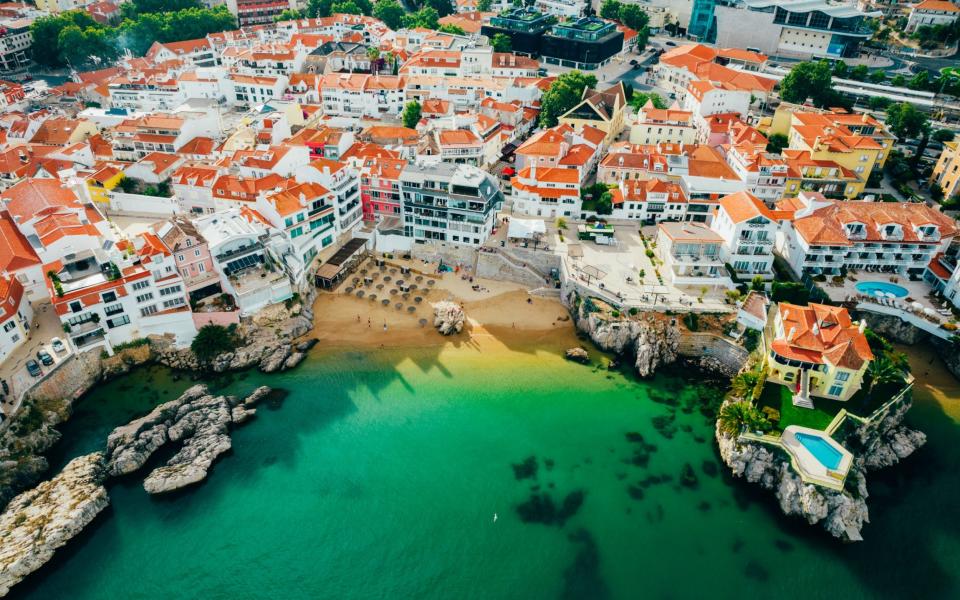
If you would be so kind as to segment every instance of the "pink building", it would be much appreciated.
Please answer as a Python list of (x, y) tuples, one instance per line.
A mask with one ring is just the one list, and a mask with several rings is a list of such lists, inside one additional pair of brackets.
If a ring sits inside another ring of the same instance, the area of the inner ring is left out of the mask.
[(219, 276), (213, 265), (213, 261), (206, 241), (197, 231), (192, 222), (182, 216), (177, 216), (162, 224), (157, 230), (157, 234), (174, 255), (175, 265), (185, 284), (188, 295), (191, 302), (222, 292)]
[(400, 175), (406, 165), (406, 161), (401, 159), (385, 158), (369, 158), (364, 161), (361, 170), (361, 198), (364, 221), (373, 221), (383, 217), (393, 216), (399, 218), (401, 212)]

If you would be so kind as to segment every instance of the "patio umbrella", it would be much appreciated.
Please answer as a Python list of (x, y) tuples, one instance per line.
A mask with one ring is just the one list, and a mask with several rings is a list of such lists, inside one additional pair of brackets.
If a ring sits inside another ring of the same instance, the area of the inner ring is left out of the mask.
[(397, 302), (395, 305), (395, 307), (397, 310), (401, 310), (403, 308), (403, 304), (401, 302)]
[(363, 290), (358, 290), (356, 293), (357, 297), (359, 298), (363, 298), (365, 294), (365, 291)]
[(388, 299), (383, 299), (381, 302), (383, 306), (387, 306), (390, 304), (390, 300)]
[(374, 301), (377, 299), (377, 295), (375, 294), (370, 294), (368, 297), (370, 301)]
[(427, 319), (420, 318), (419, 323), (421, 326), (421, 327), (425, 326), (428, 322)]
[(385, 276), (383, 279), (384, 282), (389, 282), (393, 279), (389, 276)]
[(416, 307), (412, 306), (409, 306), (407, 309), (408, 312), (412, 314), (413, 313), (416, 311)]

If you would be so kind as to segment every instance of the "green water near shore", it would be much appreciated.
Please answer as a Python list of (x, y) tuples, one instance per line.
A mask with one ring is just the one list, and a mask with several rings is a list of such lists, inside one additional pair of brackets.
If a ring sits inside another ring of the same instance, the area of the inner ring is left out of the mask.
[[(36, 598), (650, 598), (695, 597), (960, 597), (960, 525), (955, 507), (960, 493), (958, 427), (935, 402), (919, 399), (909, 419), (929, 434), (929, 445), (902, 467), (870, 476), (871, 521), (860, 544), (843, 546), (816, 529), (781, 515), (772, 496), (725, 475), (714, 448), (710, 423), (698, 406), (721, 391), (691, 372), (664, 374), (645, 382), (564, 362), (557, 352), (518, 348), (498, 354), (426, 349), (411, 351), (318, 353), (292, 372), (273, 376), (247, 374), (215, 382), (227, 393), (243, 393), (263, 383), (290, 391), (280, 407), (262, 407), (257, 418), (233, 433), (234, 451), (216, 464), (205, 484), (172, 497), (151, 498), (134, 478), (111, 485), (112, 507), (39, 573), (14, 590), (13, 596)], [(145, 369), (100, 387), (80, 402), (51, 460), (56, 463), (99, 448), (109, 429), (174, 396), (192, 383), (161, 369)], [(582, 504), (564, 522), (524, 523), (515, 507), (544, 492), (558, 506), (582, 491)], [(513, 468), (533, 456), (538, 469), (531, 478)], [(697, 483), (680, 485), (684, 465), (691, 465)]]

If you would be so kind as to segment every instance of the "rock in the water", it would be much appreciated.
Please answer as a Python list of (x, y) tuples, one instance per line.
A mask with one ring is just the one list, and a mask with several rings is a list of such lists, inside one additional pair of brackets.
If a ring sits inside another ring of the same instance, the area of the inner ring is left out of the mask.
[(588, 312), (585, 307), (586, 303), (581, 303), (574, 311), (575, 323), (580, 330), (586, 333), (595, 344), (603, 350), (633, 357), (637, 374), (643, 377), (651, 376), (658, 367), (672, 363), (677, 359), (680, 339), (680, 331), (676, 325), (652, 316), (645, 320), (639, 319), (621, 319), (611, 320), (596, 312)]
[(245, 421), (255, 414), (254, 406), (273, 391), (265, 385), (257, 389), (245, 399), (211, 395), (205, 386), (199, 385), (189, 389), (177, 399), (159, 406), (146, 416), (116, 430), (109, 435), (107, 446), (107, 462), (110, 475), (121, 475), (131, 473), (142, 467), (154, 452), (168, 442), (182, 442), (182, 447), (165, 465), (153, 470), (144, 481), (144, 489), (151, 494), (169, 492), (203, 480), (217, 457), (231, 449), (229, 430), (231, 426)]
[(588, 351), (581, 347), (574, 347), (565, 351), (565, 359), (582, 364), (588, 364), (590, 361)]
[(449, 335), (461, 332), (465, 322), (465, 314), (461, 306), (453, 302), (444, 301), (433, 304), (434, 312), (434, 325), (442, 335)]
[(55, 477), (13, 498), (0, 517), (0, 596), (6, 595), (11, 587), (51, 559), (55, 551), (76, 535), (109, 504), (109, 497), (103, 483), (106, 474), (103, 454), (98, 452), (74, 459)]

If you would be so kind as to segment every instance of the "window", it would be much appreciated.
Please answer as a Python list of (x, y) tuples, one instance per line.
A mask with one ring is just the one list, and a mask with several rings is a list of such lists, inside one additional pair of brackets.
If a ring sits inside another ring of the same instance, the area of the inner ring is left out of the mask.
[(843, 385), (833, 385), (829, 390), (828, 395), (834, 396), (838, 396), (842, 394), (843, 389)]
[(137, 296), (136, 299), (137, 302), (140, 303), (150, 300), (154, 297), (152, 292), (150, 292), (145, 294)]
[(113, 319), (109, 319), (106, 321), (108, 328), (113, 328), (125, 325), (130, 323), (130, 318), (126, 315), (122, 315)]
[(151, 282), (143, 280), (145, 281), (140, 281), (136, 282), (131, 286), (133, 290), (140, 290), (145, 288), (149, 286)]
[(4, 332), (8, 332), (16, 327), (16, 323), (14, 320), (10, 320), (8, 323), (4, 324), (3, 329)]
[(199, 249), (196, 249), (194, 252), (195, 256), (198, 257), (199, 257), (201, 253)]
[(146, 316), (154, 314), (159, 311), (155, 305), (151, 305), (141, 309), (140, 312), (142, 316)]
[(104, 311), (107, 316), (115, 315), (123, 312), (124, 310), (122, 303), (117, 303), (111, 305), (105, 306)]
[(102, 302), (107, 303), (114, 302), (118, 299), (115, 292), (107, 292), (102, 294), (101, 299), (102, 297)]
[(180, 297), (165, 301), (164, 300), (163, 305), (165, 309), (171, 308), (184, 305), (185, 301), (183, 297)]
[(847, 372), (839, 371), (836, 376), (835, 378), (837, 382), (845, 382), (849, 380), (849, 376), (851, 375)]
[(200, 263), (197, 268), (199, 269), (197, 270), (201, 273), (205, 272), (205, 265), (202, 263)]
[(180, 292), (183, 288), (179, 285), (169, 287), (158, 290), (161, 297)]
[(73, 301), (75, 302), (71, 302), (69, 306), (71, 311), (72, 312), (76, 313), (81, 311), (82, 309), (82, 304), (78, 301)]
[(18, 334), (14, 334), (11, 338), (11, 342), (13, 343), (17, 343), (20, 339), (20, 335)]
[(177, 261), (179, 262), (183, 262), (184, 258), (184, 256), (183, 254), (179, 254), (177, 257)]

